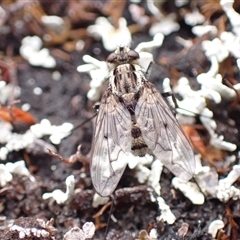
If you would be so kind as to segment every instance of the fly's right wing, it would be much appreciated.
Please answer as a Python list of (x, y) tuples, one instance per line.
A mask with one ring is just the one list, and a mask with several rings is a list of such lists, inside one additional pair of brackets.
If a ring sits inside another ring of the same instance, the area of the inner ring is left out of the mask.
[(193, 177), (195, 172), (195, 163), (194, 154), (190, 143), (179, 124), (166, 103), (163, 98), (154, 86), (150, 82), (146, 81), (144, 83), (143, 92), (136, 105), (135, 112), (137, 122), (141, 130), (144, 141), (153, 153), (169, 170), (182, 179), (187, 181)]

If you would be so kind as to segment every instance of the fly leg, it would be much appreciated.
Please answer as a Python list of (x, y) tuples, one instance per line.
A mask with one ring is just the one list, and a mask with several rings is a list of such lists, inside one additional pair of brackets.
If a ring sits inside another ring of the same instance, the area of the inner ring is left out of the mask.
[(168, 92), (161, 93), (161, 94), (166, 101), (170, 109), (174, 115), (175, 117), (177, 112), (176, 110), (178, 107), (177, 101), (175, 95), (174, 96), (173, 92), (170, 91)]

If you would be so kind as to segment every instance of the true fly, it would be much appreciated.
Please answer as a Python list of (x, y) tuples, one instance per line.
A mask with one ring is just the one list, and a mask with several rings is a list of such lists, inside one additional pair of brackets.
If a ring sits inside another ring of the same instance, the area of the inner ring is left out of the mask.
[(171, 171), (177, 176), (187, 181), (193, 177), (195, 168), (194, 155), (191, 145), (169, 107), (154, 85), (147, 80), (141, 68), (138, 63), (139, 55), (136, 51), (131, 50), (127, 47), (118, 47), (115, 52), (110, 54), (107, 59), (110, 66), (109, 85), (102, 98), (97, 117), (92, 147), (91, 170), (91, 178), (96, 191), (102, 196), (109, 196), (115, 189), (125, 169), (131, 154), (142, 157), (150, 151), (157, 158)]

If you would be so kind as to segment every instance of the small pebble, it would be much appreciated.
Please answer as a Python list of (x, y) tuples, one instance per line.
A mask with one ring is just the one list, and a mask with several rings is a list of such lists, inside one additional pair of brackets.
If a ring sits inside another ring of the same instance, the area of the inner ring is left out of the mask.
[(52, 75), (52, 79), (55, 81), (60, 81), (62, 78), (62, 76), (60, 72), (58, 71), (53, 71)]
[(36, 95), (42, 95), (43, 92), (41, 88), (37, 87), (33, 89), (33, 93)]

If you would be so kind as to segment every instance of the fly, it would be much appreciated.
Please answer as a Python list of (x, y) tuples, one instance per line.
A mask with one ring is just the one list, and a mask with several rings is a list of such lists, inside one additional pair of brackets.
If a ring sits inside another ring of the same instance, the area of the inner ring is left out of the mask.
[(92, 147), (91, 170), (91, 177), (95, 190), (102, 196), (109, 196), (115, 189), (127, 165), (130, 153), (137, 156), (143, 157), (146, 153), (150, 152), (157, 158), (174, 174), (182, 179), (187, 181), (193, 177), (195, 168), (194, 154), (190, 143), (166, 102), (153, 84), (148, 81), (145, 76), (138, 63), (139, 55), (136, 51), (131, 50), (127, 47), (118, 47), (116, 51), (110, 54), (107, 59), (110, 67), (109, 81), (109, 85), (102, 98), (97, 117), (96, 122)]

